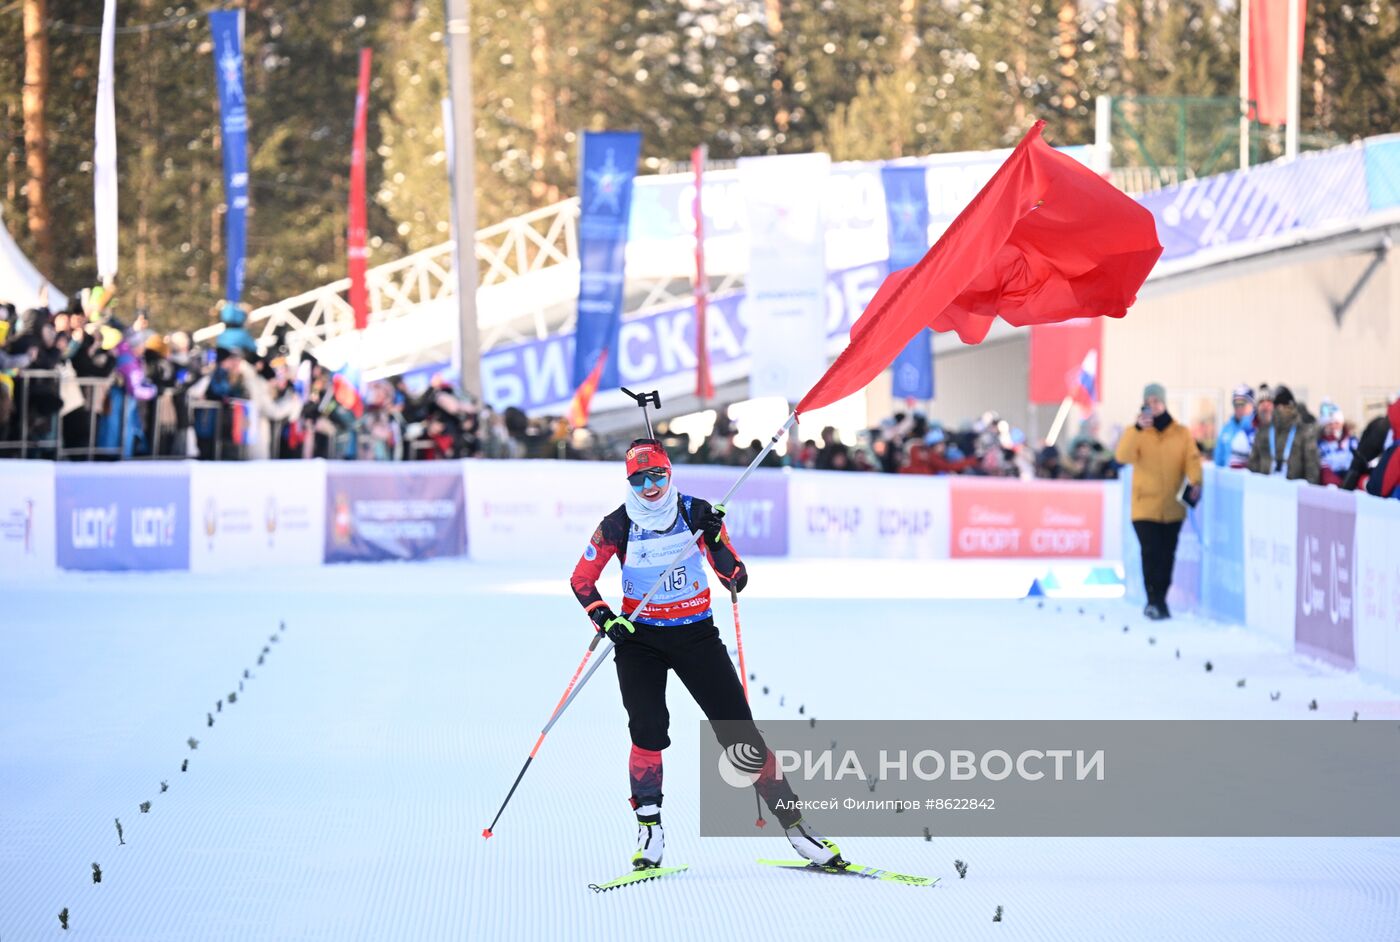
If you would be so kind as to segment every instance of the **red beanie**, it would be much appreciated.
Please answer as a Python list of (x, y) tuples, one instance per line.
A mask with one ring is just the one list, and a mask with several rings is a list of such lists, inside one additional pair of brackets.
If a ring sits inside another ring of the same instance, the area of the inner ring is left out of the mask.
[(663, 447), (659, 441), (652, 439), (640, 439), (633, 442), (626, 453), (626, 472), (629, 477), (638, 471), (656, 468), (664, 469), (668, 474), (671, 470), (671, 463)]

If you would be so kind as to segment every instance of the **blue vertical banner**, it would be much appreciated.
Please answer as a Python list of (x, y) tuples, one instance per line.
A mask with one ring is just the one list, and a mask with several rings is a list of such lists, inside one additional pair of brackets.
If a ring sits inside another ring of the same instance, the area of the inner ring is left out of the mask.
[[(913, 265), (920, 260), (929, 249), (928, 235), (930, 218), (927, 190), (927, 171), (923, 166), (885, 166), (880, 170), (887, 211), (889, 251), (889, 269), (891, 273)], [(932, 330), (926, 327), (913, 337), (893, 363), (892, 395), (896, 399), (913, 399), (926, 400), (934, 398)]]
[(226, 200), (225, 239), (227, 254), (226, 301), (240, 301), (245, 271), (246, 223), (249, 184), (247, 144), (248, 118), (243, 76), (242, 34), (243, 30), (243, 11), (210, 11), (209, 16), (216, 70), (216, 84), (220, 106), (225, 196)]
[(623, 304), (625, 256), (634, 177), (642, 142), (640, 131), (584, 132), (580, 150), (580, 215), (578, 225), (578, 245), (580, 272), (575, 353), (572, 374), (573, 387), (577, 388), (587, 379), (603, 353), (608, 353), (598, 389), (618, 388), (618, 341)]

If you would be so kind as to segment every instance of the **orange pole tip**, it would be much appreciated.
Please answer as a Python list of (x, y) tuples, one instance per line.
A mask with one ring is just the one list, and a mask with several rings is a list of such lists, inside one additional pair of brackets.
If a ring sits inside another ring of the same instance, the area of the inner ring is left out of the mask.
[(482, 830), (482, 837), (488, 839), (494, 835), (490, 827)]

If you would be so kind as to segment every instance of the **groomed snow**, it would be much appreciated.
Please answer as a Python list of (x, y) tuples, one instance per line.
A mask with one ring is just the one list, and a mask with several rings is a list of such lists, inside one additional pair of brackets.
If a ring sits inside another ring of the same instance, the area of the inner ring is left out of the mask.
[[(854, 861), (943, 878), (934, 890), (764, 869), (754, 858), (791, 855), (781, 837), (700, 839), (697, 835), (696, 711), (679, 684), (671, 685), (672, 747), (666, 754), (667, 863), (690, 863), (689, 873), (598, 896), (586, 885), (624, 872), (635, 832), (626, 800), (627, 732), (611, 666), (605, 666), (553, 731), (489, 842), (481, 836), (583, 652), (591, 630), (566, 588), (567, 571), (446, 561), (228, 576), (68, 574), (0, 589), (0, 940), (485, 939), (766, 939), (1229, 940), (1388, 940), (1400, 939), (1400, 839), (860, 839), (841, 842)], [(1256, 635), (1187, 618), (1149, 627), (1125, 602), (943, 600), (950, 585), (988, 573), (938, 563), (753, 561), (753, 589), (742, 597), (745, 646), (759, 717), (878, 718), (1239, 718), (1350, 719), (1400, 716), (1400, 695), (1274, 647)], [(238, 702), (214, 709), (252, 671)], [(67, 906), (72, 930), (62, 934), (56, 914)], [(121, 817), (127, 846), (118, 846), (113, 818)], [(101, 863), (103, 883), (91, 884), (91, 863)], [(718, 618), (732, 640), (727, 603)], [(971, 866), (960, 881), (953, 859)]]

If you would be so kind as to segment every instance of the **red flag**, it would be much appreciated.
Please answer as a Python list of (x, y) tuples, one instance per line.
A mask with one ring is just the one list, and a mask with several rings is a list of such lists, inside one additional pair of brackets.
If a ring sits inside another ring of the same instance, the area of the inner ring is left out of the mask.
[(576, 390), (570, 406), (569, 421), (572, 428), (580, 428), (587, 425), (591, 407), (591, 401), (598, 388), (607, 356), (606, 348), (599, 357), (594, 367)]
[[(1249, 97), (1254, 104), (1252, 117), (1261, 124), (1278, 126), (1285, 123), (1287, 111), (1287, 77), (1289, 65), (1287, 38), (1290, 0), (1251, 0), (1249, 10)], [(1297, 55), (1301, 58), (1304, 44), (1304, 25), (1306, 21), (1306, 0), (1293, 0), (1298, 6), (1299, 28)]]
[(706, 318), (707, 300), (707, 283), (704, 259), (704, 232), (702, 208), (702, 176), (706, 153), (706, 146), (702, 145), (692, 151), (695, 193), (692, 207), (695, 226), (695, 281), (694, 286), (696, 318), (696, 348), (697, 358), (696, 395), (703, 402), (715, 396), (708, 356)]
[(360, 49), (360, 67), (353, 129), (348, 216), (348, 269), (350, 281), (349, 298), (357, 330), (363, 330), (367, 325), (369, 314), (366, 284), (367, 246), (366, 165), (365, 161), (367, 110), (367, 103), (370, 81), (371, 49)]
[(1039, 136), (1044, 122), (1037, 122), (991, 179), (919, 262), (888, 276), (851, 331), (850, 343), (795, 409), (802, 414), (855, 393), (888, 366), (921, 327), (956, 332), (965, 343), (974, 344), (984, 339), (997, 315), (1016, 326), (1051, 323), (1078, 317), (1124, 315), (1162, 251), (1152, 214), (1082, 164), (1046, 145)]

